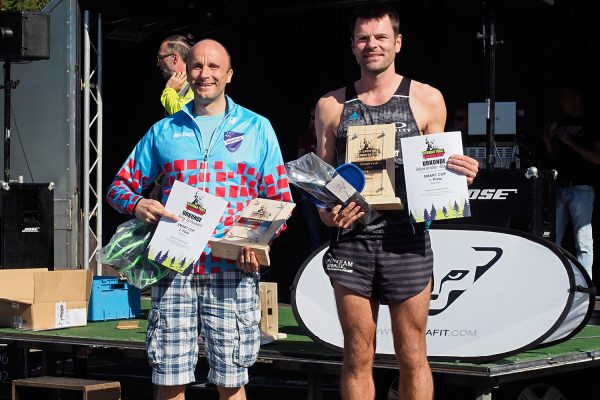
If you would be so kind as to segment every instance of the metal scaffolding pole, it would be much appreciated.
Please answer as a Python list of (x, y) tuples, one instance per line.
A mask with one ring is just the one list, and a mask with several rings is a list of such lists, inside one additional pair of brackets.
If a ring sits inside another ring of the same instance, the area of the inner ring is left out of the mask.
[[(84, 92), (83, 111), (83, 136), (84, 144), (83, 177), (83, 221), (84, 225), (83, 234), (83, 250), (84, 254), (83, 265), (85, 269), (89, 268), (102, 244), (102, 140), (103, 121), (102, 84), (102, 19), (101, 14), (96, 14), (97, 35), (95, 48), (91, 40), (90, 10), (85, 10), (84, 15), (84, 53), (83, 88)], [(96, 56), (96, 65), (93, 70), (91, 66), (92, 50)], [(97, 264), (96, 275), (102, 275), (102, 264)], [(95, 127), (95, 137), (90, 134)], [(93, 110), (91, 104), (96, 105)]]

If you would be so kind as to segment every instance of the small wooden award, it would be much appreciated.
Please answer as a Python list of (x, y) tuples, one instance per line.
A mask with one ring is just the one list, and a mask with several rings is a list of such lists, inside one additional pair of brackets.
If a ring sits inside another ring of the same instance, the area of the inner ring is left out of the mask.
[(260, 265), (270, 266), (269, 250), (270, 250), (269, 244), (277, 232), (290, 215), (295, 205), (294, 203), (258, 198), (251, 201), (245, 209), (240, 217), (234, 224), (232, 228), (227, 232), (223, 238), (210, 240), (210, 244), (213, 256), (234, 260), (238, 259), (239, 252), (241, 247), (250, 247), (255, 253)]
[(395, 153), (395, 123), (388, 124), (357, 126), (349, 126), (347, 132), (346, 161), (358, 165), (365, 175), (366, 182), (362, 194), (371, 207), (378, 210), (399, 210), (404, 208), (400, 199), (395, 194), (395, 167), (394, 163)]

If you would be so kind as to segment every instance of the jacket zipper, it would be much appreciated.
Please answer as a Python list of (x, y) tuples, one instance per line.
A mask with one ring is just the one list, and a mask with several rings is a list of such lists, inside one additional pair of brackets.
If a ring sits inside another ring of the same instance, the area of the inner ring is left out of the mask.
[[(206, 163), (206, 169), (203, 174), (206, 174), (208, 169), (208, 161), (209, 151), (212, 147), (212, 140), (215, 132), (219, 131), (219, 135), (221, 129), (224, 125), (229, 116), (233, 112), (233, 108), (227, 112), (224, 117), (221, 123), (213, 132), (209, 140), (208, 146), (204, 150), (204, 158), (203, 162)], [(192, 116), (192, 119), (197, 126), (200, 134), (203, 134), (201, 130), (195, 119)], [(206, 186), (206, 179), (204, 179), (202, 189), (205, 190)], [(199, 144), (201, 142), (203, 148), (204, 144), (202, 140), (199, 140)]]

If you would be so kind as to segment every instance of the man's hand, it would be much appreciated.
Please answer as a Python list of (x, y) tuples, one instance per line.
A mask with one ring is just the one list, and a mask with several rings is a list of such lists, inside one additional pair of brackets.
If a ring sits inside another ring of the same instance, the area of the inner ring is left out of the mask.
[(555, 136), (566, 145), (570, 147), (572, 147), (574, 146), (574, 142), (571, 137), (567, 133), (563, 132), (557, 132), (559, 133), (555, 133)]
[(259, 264), (255, 252), (251, 248), (247, 247), (242, 247), (239, 252), (238, 259), (236, 263), (238, 268), (243, 271), (248, 273), (255, 272), (259, 272)]
[(166, 87), (168, 88), (172, 88), (176, 91), (179, 92), (183, 86), (184, 86), (187, 81), (187, 77), (185, 72), (174, 72), (168, 81), (167, 80)]
[(164, 207), (163, 204), (158, 201), (150, 199), (141, 199), (137, 204), (134, 210), (134, 213), (137, 218), (143, 221), (148, 223), (157, 224), (162, 216), (170, 219), (174, 221), (178, 221), (177, 215), (167, 211)]
[(360, 207), (353, 202), (350, 202), (344, 209), (340, 204), (330, 210), (318, 209), (320, 218), (324, 224), (330, 227), (347, 228), (354, 222), (364, 216), (364, 211), (362, 211)]
[(473, 158), (463, 155), (453, 154), (448, 160), (447, 164), (448, 168), (454, 171), (462, 174), (466, 176), (468, 185), (472, 184), (473, 181), (477, 174), (478, 170), (479, 162)]
[(557, 125), (556, 123), (552, 123), (544, 129), (543, 135), (543, 139), (547, 146), (549, 146), (556, 133)]

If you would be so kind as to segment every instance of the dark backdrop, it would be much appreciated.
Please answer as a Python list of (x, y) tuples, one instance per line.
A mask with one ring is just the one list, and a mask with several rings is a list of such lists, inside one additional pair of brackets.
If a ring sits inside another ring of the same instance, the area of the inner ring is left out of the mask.
[[(285, 160), (295, 159), (297, 138), (306, 128), (310, 109), (321, 95), (356, 79), (359, 72), (351, 53), (347, 19), (353, 8), (348, 2), (323, 2), (291, 1), (287, 3), (219, 1), (200, 3), (177, 1), (165, 5), (165, 11), (145, 9), (147, 2), (121, 2), (119, 8), (108, 2), (90, 2), (88, 6), (103, 12), (106, 37), (104, 44), (104, 174), (106, 187), (137, 141), (163, 114), (159, 99), (164, 83), (155, 65), (155, 56), (161, 39), (172, 33), (192, 32), (198, 38), (211, 37), (223, 42), (232, 53), (234, 71), (233, 80), (227, 90), (236, 102), (268, 117), (276, 130)], [(557, 1), (552, 5), (542, 1), (498, 1), (495, 8), (497, 37), (504, 42), (496, 48), (496, 101), (516, 101), (521, 115), (518, 119), (519, 141), (531, 154), (527, 159), (536, 162), (543, 124), (547, 116), (554, 112), (554, 89), (562, 79), (572, 79), (582, 81), (590, 94), (597, 89), (592, 58), (600, 45), (590, 5), (585, 1)], [(486, 76), (482, 41), (476, 37), (482, 30), (482, 8), (478, 1), (404, 1), (393, 3), (400, 12), (403, 47), (395, 62), (399, 73), (439, 88), (445, 96), (450, 118), (455, 107), (474, 101), (484, 101)], [(289, 229), (275, 242), (272, 252), (273, 266), (266, 277), (279, 283), (281, 301), (289, 302), (289, 287), (297, 270), (310, 251), (309, 232), (303, 210), (299, 207), (288, 223)], [(104, 229), (106, 242), (117, 224), (127, 219), (107, 206), (104, 212)], [(212, 10), (200, 9), (200, 4), (208, 5)], [(138, 35), (123, 35), (130, 30)]]

